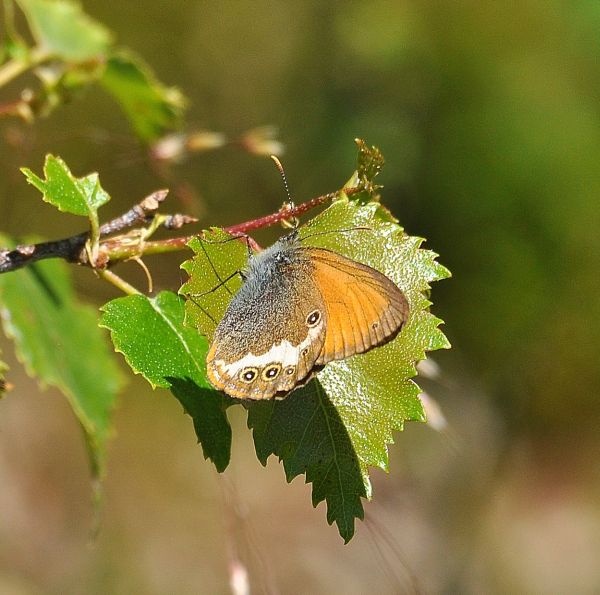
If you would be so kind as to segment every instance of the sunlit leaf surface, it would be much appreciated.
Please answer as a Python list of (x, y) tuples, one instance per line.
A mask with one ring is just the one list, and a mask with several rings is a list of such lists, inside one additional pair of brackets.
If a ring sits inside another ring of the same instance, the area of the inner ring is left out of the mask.
[(97, 218), (97, 211), (99, 207), (105, 204), (110, 200), (110, 196), (100, 186), (99, 177), (96, 172), (80, 178), (73, 176), (65, 162), (59, 157), (47, 154), (44, 166), (44, 173), (45, 179), (41, 179), (28, 168), (21, 168), (28, 181), (43, 194), (43, 200), (55, 206), (61, 211), (81, 216), (86, 216), (90, 218)]
[(68, 0), (16, 0), (23, 11), (29, 23), (33, 35), (39, 47), (53, 57), (75, 62), (79, 62), (96, 58), (104, 54), (112, 42), (112, 34), (102, 25), (91, 18), (83, 12), (79, 3)]

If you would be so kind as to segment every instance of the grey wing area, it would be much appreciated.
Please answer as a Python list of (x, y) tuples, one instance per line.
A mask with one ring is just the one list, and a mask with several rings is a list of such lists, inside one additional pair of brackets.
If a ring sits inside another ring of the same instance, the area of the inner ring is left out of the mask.
[[(311, 273), (310, 261), (296, 263), (288, 270), (269, 270), (250, 276), (240, 290), (234, 297), (216, 331), (207, 359), (207, 369), (210, 381), (219, 389), (236, 398), (268, 399), (291, 390), (309, 376), (323, 347), (327, 315), (325, 305)], [(318, 311), (318, 320), (307, 322), (309, 315)]]

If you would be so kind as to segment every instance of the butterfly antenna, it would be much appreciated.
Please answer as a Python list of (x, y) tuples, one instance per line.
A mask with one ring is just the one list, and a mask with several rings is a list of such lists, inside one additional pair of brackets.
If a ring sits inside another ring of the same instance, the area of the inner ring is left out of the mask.
[[(269, 155), (275, 164), (282, 178), (288, 199), (281, 209), (289, 210), (294, 208), (294, 202), (291, 196), (287, 179), (283, 166), (281, 162), (278, 157), (274, 155)], [(284, 219), (282, 222), (286, 227), (294, 228), (294, 229), (298, 227), (299, 223), (298, 219), (296, 217), (292, 217), (289, 221)]]
[(278, 157), (274, 155), (270, 155), (270, 157), (274, 162), (282, 178), (288, 199), (288, 202), (293, 203), (293, 201), (290, 193), (286, 175), (282, 164)]

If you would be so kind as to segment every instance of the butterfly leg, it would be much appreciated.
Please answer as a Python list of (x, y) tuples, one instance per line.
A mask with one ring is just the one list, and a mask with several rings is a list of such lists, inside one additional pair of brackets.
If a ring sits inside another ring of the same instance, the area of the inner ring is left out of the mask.
[(262, 251), (262, 248), (252, 237), (245, 233), (239, 233), (235, 235), (232, 235), (228, 238), (222, 240), (218, 240), (212, 241), (205, 238), (201, 235), (199, 235), (201, 242), (211, 245), (219, 245), (227, 243), (234, 240), (244, 240), (246, 244), (249, 251), (249, 256), (254, 252), (258, 252)]
[(242, 271), (237, 270), (232, 273), (226, 278), (222, 280), (217, 276), (221, 280), (218, 284), (209, 290), (198, 294), (188, 294), (188, 297), (193, 298), (191, 297), (199, 298), (212, 293), (224, 286), (231, 295), (231, 292), (226, 284), (235, 277), (239, 275), (243, 279), (245, 279), (245, 276)]

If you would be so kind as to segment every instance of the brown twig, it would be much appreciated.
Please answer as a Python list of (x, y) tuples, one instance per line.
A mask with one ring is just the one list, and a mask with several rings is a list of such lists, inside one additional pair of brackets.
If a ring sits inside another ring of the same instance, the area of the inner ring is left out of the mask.
[[(87, 255), (84, 248), (90, 232), (84, 232), (69, 238), (30, 245), (18, 246), (14, 249), (0, 250), (0, 273), (13, 271), (40, 260), (50, 258), (61, 258), (69, 262), (87, 264)], [(168, 190), (159, 190), (149, 195), (124, 214), (102, 225), (99, 230), (101, 238), (132, 227), (138, 223), (146, 221), (147, 217), (156, 211), (167, 195)]]
[[(167, 194), (167, 190), (160, 190), (151, 194), (124, 214), (100, 226), (100, 238), (106, 238), (100, 242), (99, 261), (95, 263), (93, 268), (105, 268), (115, 263), (146, 255), (172, 252), (186, 249), (188, 243), (194, 236), (185, 236), (155, 241), (146, 241), (130, 233), (107, 238), (107, 236), (130, 228), (139, 223), (145, 223), (153, 216)], [(0, 250), (0, 273), (13, 271), (43, 259), (52, 258), (61, 258), (69, 262), (91, 266), (84, 246), (90, 236), (88, 231), (69, 238), (30, 245), (19, 246), (14, 249)], [(333, 192), (315, 198), (296, 206), (287, 205), (276, 213), (224, 228), (229, 234), (243, 234), (253, 230), (270, 226), (283, 221), (295, 218), (337, 197), (340, 192)], [(195, 222), (195, 218), (185, 215), (173, 215), (164, 217), (160, 224), (168, 229), (178, 229), (185, 224)], [(352, 195), (363, 190), (358, 187), (343, 189), (347, 195)]]
[(135, 205), (128, 211), (124, 214), (104, 224), (100, 228), (100, 236), (102, 237), (130, 228), (134, 225), (145, 221), (147, 217), (157, 211), (160, 205), (167, 198), (168, 190), (164, 189), (153, 192), (139, 203)]

